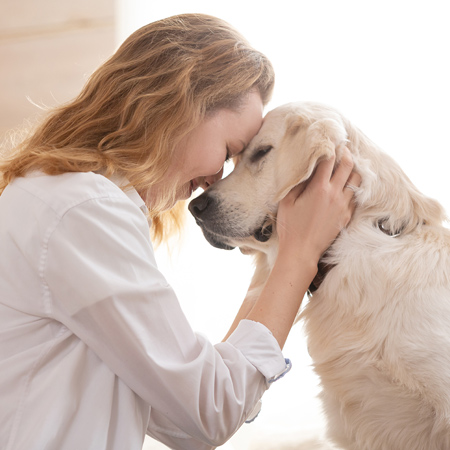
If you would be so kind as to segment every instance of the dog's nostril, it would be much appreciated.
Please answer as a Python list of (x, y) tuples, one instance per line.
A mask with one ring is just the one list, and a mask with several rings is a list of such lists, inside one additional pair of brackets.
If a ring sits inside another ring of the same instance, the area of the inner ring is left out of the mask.
[(209, 203), (210, 203), (210, 199), (208, 195), (203, 194), (191, 201), (188, 207), (189, 210), (194, 217), (199, 218), (202, 214), (207, 208)]

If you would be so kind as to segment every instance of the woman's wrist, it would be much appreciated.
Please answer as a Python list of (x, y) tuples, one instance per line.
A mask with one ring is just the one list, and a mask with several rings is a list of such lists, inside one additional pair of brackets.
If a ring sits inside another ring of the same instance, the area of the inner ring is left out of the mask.
[(299, 247), (292, 246), (284, 248), (280, 248), (273, 268), (278, 267), (283, 270), (294, 273), (293, 274), (304, 279), (314, 278), (317, 273), (319, 260), (321, 255), (311, 249), (308, 249), (305, 245), (301, 251), (298, 250)]

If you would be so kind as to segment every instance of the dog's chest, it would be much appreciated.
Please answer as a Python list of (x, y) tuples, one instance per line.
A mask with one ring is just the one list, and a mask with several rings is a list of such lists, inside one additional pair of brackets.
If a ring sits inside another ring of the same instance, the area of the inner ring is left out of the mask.
[(318, 277), (313, 282), (314, 293), (302, 311), (301, 317), (304, 321), (311, 355), (314, 360), (319, 361), (327, 359), (335, 360), (341, 356), (345, 358), (351, 353), (365, 354), (366, 357), (378, 352), (389, 328), (379, 324), (388, 324), (392, 318), (386, 305), (395, 291), (396, 273), (383, 259), (392, 260), (394, 250), (387, 247), (380, 261), (380, 246), (359, 244), (354, 235), (348, 233), (343, 239), (339, 238), (330, 250), (328, 258), (319, 269)]
[(447, 301), (443, 303), (437, 299), (444, 298), (450, 301), (450, 242), (448, 233), (441, 230), (430, 230), (397, 238), (387, 236), (378, 230), (366, 228), (362, 233), (358, 230), (348, 233), (337, 240), (330, 253), (329, 263), (333, 266), (302, 312), (310, 353), (315, 363), (326, 361), (335, 361), (337, 365), (347, 364), (357, 369), (365, 360), (369, 366), (383, 357), (384, 347), (389, 341), (394, 349), (400, 340), (409, 333), (414, 334), (418, 324), (415, 320), (422, 324), (422, 314), (436, 302), (436, 307), (445, 311)]

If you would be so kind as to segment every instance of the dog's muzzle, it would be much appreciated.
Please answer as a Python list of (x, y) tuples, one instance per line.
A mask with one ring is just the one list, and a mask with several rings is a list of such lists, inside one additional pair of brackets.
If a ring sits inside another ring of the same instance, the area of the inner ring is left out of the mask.
[(226, 238), (227, 234), (223, 221), (220, 220), (220, 211), (219, 202), (213, 197), (208, 194), (208, 192), (205, 192), (191, 201), (188, 206), (189, 210), (202, 230), (205, 239), (213, 246), (220, 249), (231, 250), (236, 247), (229, 245)]
[(272, 235), (273, 231), (272, 222), (267, 215), (260, 226), (252, 229), (246, 230), (241, 227), (242, 221), (238, 219), (234, 221), (223, 212), (227, 210), (222, 202), (207, 191), (191, 201), (188, 207), (189, 210), (202, 230), (205, 237), (209, 243), (215, 247), (223, 249), (233, 249), (242, 240), (247, 240), (252, 237), (256, 240), (263, 243), (268, 241)]

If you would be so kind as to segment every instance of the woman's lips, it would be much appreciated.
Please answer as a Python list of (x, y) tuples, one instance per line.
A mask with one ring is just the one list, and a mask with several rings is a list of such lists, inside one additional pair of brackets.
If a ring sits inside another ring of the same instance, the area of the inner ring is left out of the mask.
[(186, 189), (185, 193), (186, 192), (185, 198), (187, 199), (191, 197), (192, 193), (194, 192), (197, 187), (194, 182), (194, 180), (191, 180), (189, 184), (187, 185)]
[(200, 186), (198, 182), (194, 179), (190, 181), (190, 182), (183, 186), (182, 190), (180, 192), (180, 200), (183, 199), (187, 199), (191, 197), (194, 191), (196, 191), (199, 186)]

